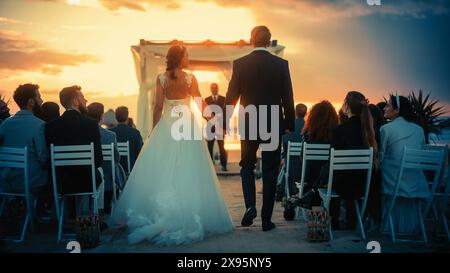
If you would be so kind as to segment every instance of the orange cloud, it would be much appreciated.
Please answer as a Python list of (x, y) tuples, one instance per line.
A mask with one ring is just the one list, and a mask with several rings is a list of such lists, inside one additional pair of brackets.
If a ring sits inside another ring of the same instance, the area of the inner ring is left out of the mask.
[[(414, 1), (406, 0), (396, 0), (395, 2), (383, 1), (381, 6), (369, 6), (365, 0), (262, 0), (258, 1), (250, 0), (193, 0), (199, 2), (214, 2), (221, 6), (230, 7), (249, 7), (257, 9), (264, 7), (273, 10), (281, 10), (302, 12), (302, 16), (306, 15), (308, 20), (324, 20), (328, 19), (364, 16), (377, 13), (400, 15), (407, 15), (419, 18), (424, 17), (426, 13), (441, 14), (449, 13), (448, 0), (418, 0)], [(105, 8), (114, 11), (121, 9), (129, 9), (143, 12), (155, 6), (171, 9), (179, 9), (184, 1), (178, 0), (96, 0)], [(61, 3), (68, 2), (64, 0), (27, 0), (30, 1), (39, 1)]]
[(99, 0), (102, 6), (110, 10), (117, 10), (123, 8), (140, 11), (145, 11), (148, 7), (155, 6), (155, 5), (169, 9), (176, 9), (180, 7), (181, 1), (173, 0), (164, 0), (160, 1), (148, 0)]
[(29, 39), (23, 34), (11, 31), (0, 30), (0, 60), (0, 76), (7, 73), (1, 73), (4, 70), (40, 71), (45, 74), (56, 75), (62, 72), (62, 68), (65, 66), (77, 66), (83, 63), (90, 62), (96, 62), (99, 60), (94, 56), (86, 54), (67, 53), (51, 49), (40, 43)]

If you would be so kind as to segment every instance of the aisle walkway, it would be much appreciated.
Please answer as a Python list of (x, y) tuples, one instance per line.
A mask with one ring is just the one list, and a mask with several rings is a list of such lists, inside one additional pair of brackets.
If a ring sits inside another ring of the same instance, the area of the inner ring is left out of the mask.
[[(236, 228), (234, 232), (224, 235), (211, 237), (201, 242), (186, 246), (170, 247), (157, 247), (147, 243), (142, 243), (130, 246), (127, 242), (127, 234), (125, 230), (117, 231), (106, 230), (102, 235), (102, 244), (97, 248), (83, 251), (87, 252), (192, 252), (196, 253), (213, 252), (273, 253), (288, 252), (308, 253), (355, 252), (366, 253), (366, 243), (361, 241), (355, 231), (341, 231), (335, 232), (335, 240), (328, 243), (311, 243), (305, 240), (306, 230), (306, 223), (301, 220), (287, 222), (283, 219), (281, 205), (276, 203), (273, 220), (277, 227), (274, 231), (262, 232), (260, 219), (258, 217), (252, 227), (239, 227), (242, 214), (244, 210), (240, 179), (236, 176), (220, 176), (220, 185)], [(56, 244), (56, 230), (38, 230), (23, 246), (15, 243), (6, 243), (3, 247), (4, 252), (67, 252), (64, 244)], [(381, 235), (368, 234), (368, 239), (380, 241), (383, 252), (450, 252), (450, 244), (445, 240), (439, 240), (433, 237), (433, 244), (411, 243), (401, 243), (393, 244), (387, 235)], [(262, 195), (258, 193), (257, 197), (259, 208)], [(261, 190), (261, 183), (257, 181), (257, 191)], [(238, 166), (231, 166), (234, 171)]]

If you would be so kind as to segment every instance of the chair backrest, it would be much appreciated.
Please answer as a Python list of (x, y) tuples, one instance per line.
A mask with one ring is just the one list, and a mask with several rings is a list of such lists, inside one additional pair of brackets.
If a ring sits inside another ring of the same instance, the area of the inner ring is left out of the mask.
[(303, 143), (301, 142), (294, 142), (288, 141), (287, 152), (287, 156), (301, 156)]
[(0, 167), (9, 168), (15, 168), (24, 170), (24, 183), (25, 193), (28, 194), (30, 193), (29, 176), (28, 153), (28, 148), (26, 147), (22, 148), (18, 148), (0, 147)]
[(424, 148), (425, 150), (438, 151), (443, 151), (443, 165), (442, 165), (440, 174), (439, 183), (444, 185), (444, 187), (447, 183), (447, 179), (449, 175), (449, 148), (447, 145), (443, 144), (426, 144)]
[(118, 141), (117, 146), (119, 153), (120, 156), (125, 156), (127, 159), (127, 171), (128, 175), (131, 171), (130, 156), (130, 150), (129, 141), (125, 142), (119, 142)]
[(412, 149), (405, 147), (403, 155), (399, 174), (395, 189), (394, 196), (395, 197), (397, 196), (403, 174), (406, 169), (412, 169), (426, 171), (431, 171), (435, 172), (433, 180), (430, 191), (430, 196), (427, 201), (427, 205), (425, 206), (424, 215), (426, 215), (431, 208), (434, 194), (439, 184), (442, 165), (443, 161), (444, 151), (442, 150), (438, 151), (436, 150)]
[(331, 147), (330, 156), (329, 178), (328, 181), (328, 195), (325, 201), (328, 207), (331, 198), (332, 186), (334, 171), (353, 170), (367, 170), (365, 185), (365, 189), (361, 211), (364, 212), (366, 207), (369, 192), (372, 173), (373, 161), (373, 147), (368, 149), (346, 150), (336, 150)]
[(303, 146), (302, 167), (301, 182), (303, 185), (305, 178), (306, 174), (307, 162), (310, 161), (329, 161), (330, 155), (330, 151), (331, 145), (329, 144), (313, 144), (305, 142), (304, 141)]
[(114, 157), (114, 143), (110, 143), (112, 144), (104, 144), (102, 145), (102, 149), (103, 161), (105, 161), (114, 162), (115, 158)]
[(293, 157), (300, 157), (302, 153), (303, 142), (294, 142), (288, 141), (286, 157), (287, 162), (286, 163), (286, 174), (289, 174), (290, 168), (290, 158)]
[(110, 162), (111, 168), (111, 181), (113, 193), (113, 200), (115, 203), (116, 199), (116, 169), (115, 160), (114, 143), (110, 143), (112, 144), (106, 144), (102, 145), (102, 149), (103, 161)]
[(52, 143), (50, 147), (51, 164), (54, 192), (56, 196), (58, 195), (57, 186), (56, 167), (73, 166), (91, 166), (92, 181), (92, 185), (93, 193), (97, 192), (96, 191), (96, 177), (95, 173), (96, 171), (95, 162), (94, 145), (91, 141), (90, 145), (78, 145), (60, 146), (56, 146)]

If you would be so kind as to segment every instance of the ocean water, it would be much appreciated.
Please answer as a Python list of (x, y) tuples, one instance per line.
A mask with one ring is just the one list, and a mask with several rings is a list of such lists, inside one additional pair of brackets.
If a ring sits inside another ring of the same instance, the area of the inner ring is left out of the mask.
[[(430, 143), (435, 143), (439, 144), (440, 143), (444, 144), (449, 144), (450, 142), (450, 128), (445, 128), (444, 130), (443, 128), (440, 134), (430, 134), (429, 139), (430, 139)], [(442, 117), (442, 119), (450, 118), (450, 116), (445, 116), (447, 117)]]

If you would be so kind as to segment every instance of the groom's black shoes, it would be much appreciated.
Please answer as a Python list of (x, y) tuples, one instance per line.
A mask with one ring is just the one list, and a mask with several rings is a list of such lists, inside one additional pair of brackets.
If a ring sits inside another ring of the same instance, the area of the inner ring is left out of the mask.
[(262, 230), (265, 231), (269, 231), (277, 227), (275, 225), (273, 222), (269, 221), (264, 221), (262, 224)]
[(245, 227), (249, 226), (253, 224), (253, 219), (256, 218), (257, 214), (256, 208), (254, 207), (248, 208), (244, 215), (242, 219), (241, 224), (244, 228)]

